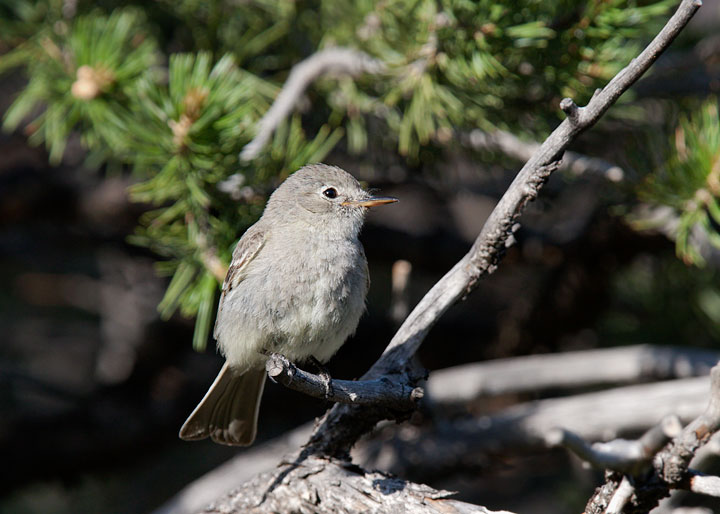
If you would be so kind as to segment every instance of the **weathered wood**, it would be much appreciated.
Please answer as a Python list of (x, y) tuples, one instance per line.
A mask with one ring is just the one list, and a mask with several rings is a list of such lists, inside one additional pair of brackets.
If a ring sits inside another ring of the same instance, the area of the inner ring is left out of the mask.
[(720, 359), (720, 352), (696, 348), (644, 345), (634, 345), (621, 347), (507, 358), (467, 364), (433, 371), (425, 388), (429, 400), (445, 405), (462, 404), (481, 397), (504, 394), (533, 393), (550, 389), (565, 390), (696, 376), (708, 375), (711, 369)]
[[(626, 496), (627, 490), (623, 491), (619, 485), (627, 481), (625, 476), (613, 472), (606, 476), (606, 483), (595, 492), (586, 505), (586, 514), (600, 514), (608, 511), (613, 502), (626, 506), (628, 512), (649, 512), (658, 505), (659, 500), (669, 495), (672, 489), (685, 489), (713, 496), (720, 494), (720, 478), (700, 474), (689, 468), (690, 462), (701, 447), (705, 445), (720, 428), (720, 363), (711, 370), (710, 391), (710, 398), (704, 411), (685, 427), (673, 440), (654, 456), (652, 471), (634, 477), (631, 494)], [(615, 502), (615, 495), (623, 495)]]
[[(546, 445), (546, 438), (557, 426), (566, 428), (588, 441), (608, 440), (618, 436), (641, 432), (657, 424), (663, 413), (680, 413), (682, 420), (688, 421), (699, 415), (707, 404), (703, 396), (707, 392), (709, 379), (702, 377), (623, 387), (564, 398), (557, 398), (520, 404), (484, 418), (443, 422), (442, 426), (402, 428), (402, 437), (397, 433), (399, 426), (391, 423), (383, 429), (382, 437), (362, 440), (353, 451), (353, 460), (369, 470), (379, 467), (396, 474), (434, 478), (435, 474), (466, 469), (484, 460), (489, 453), (536, 451)], [(296, 450), (310, 435), (314, 424), (308, 423), (266, 443), (245, 450), (236, 457), (191, 484), (153, 514), (187, 514), (198, 511), (215, 499), (258, 474), (271, 471), (282, 458)]]
[(269, 377), (279, 383), (289, 388), (317, 398), (333, 402), (360, 405), (384, 406), (398, 412), (414, 410), (418, 401), (424, 397), (423, 388), (411, 386), (409, 377), (405, 374), (399, 374), (379, 377), (375, 379), (356, 381), (332, 379), (321, 375), (316, 375), (300, 369), (283, 356), (278, 354), (270, 354), (265, 367)]
[(353, 459), (369, 469), (382, 465), (384, 470), (429, 480), (437, 473), (444, 474), (472, 468), (491, 454), (521, 453), (546, 447), (550, 436), (559, 428), (568, 430), (588, 441), (608, 441), (618, 437), (642, 433), (658, 423), (667, 415), (676, 415), (684, 422), (688, 422), (703, 412), (707, 402), (708, 376), (615, 388), (603, 391), (529, 402), (510, 407), (490, 416), (445, 422), (429, 428), (419, 427), (405, 427), (401, 434), (386, 434), (382, 437), (366, 441), (353, 451)]
[(310, 457), (300, 462), (282, 464), (278, 470), (260, 475), (203, 511), (208, 514), (261, 513), (329, 514), (370, 512), (374, 513), (403, 514), (425, 513), (430, 514), (491, 514), (511, 514), (506, 512), (491, 511), (483, 507), (450, 499), (452, 492), (434, 489), (425, 485), (412, 483), (378, 472), (368, 472), (347, 462), (331, 459)]

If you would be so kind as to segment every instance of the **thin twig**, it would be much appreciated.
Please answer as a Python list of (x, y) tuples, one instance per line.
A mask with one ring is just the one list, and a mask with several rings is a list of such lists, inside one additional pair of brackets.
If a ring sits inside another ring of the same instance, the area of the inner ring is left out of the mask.
[[(440, 476), (446, 477), (451, 473), (477, 472), (478, 463), (486, 460), (489, 454), (505, 454), (512, 452), (541, 451), (544, 444), (541, 437), (550, 426), (567, 426), (585, 440), (597, 440), (611, 434), (629, 434), (648, 429), (664, 409), (674, 410), (680, 408), (684, 419), (689, 421), (701, 413), (705, 405), (697, 401), (708, 390), (709, 380), (704, 377), (617, 388), (603, 393), (599, 391), (568, 397), (562, 397), (516, 405), (507, 416), (501, 411), (470, 424), (460, 424), (461, 419), (435, 424), (408, 427), (388, 423), (380, 436), (361, 440), (353, 450), (353, 461), (366, 469), (381, 469), (400, 476), (410, 475), (423, 482), (430, 483)], [(259, 473), (272, 470), (283, 456), (294, 451), (309, 438), (313, 427), (310, 422), (275, 439), (249, 448), (224, 465), (193, 483), (158, 510), (154, 514), (188, 514), (200, 511), (204, 505)], [(428, 389), (438, 373), (433, 371), (428, 382)]]
[(627, 476), (624, 476), (612, 497), (604, 514), (621, 514), (625, 506), (635, 492), (633, 485), (630, 482)]
[[(491, 132), (485, 132), (479, 129), (475, 129), (461, 136), (461, 141), (475, 150), (497, 150), (508, 156), (523, 162), (529, 160), (540, 147), (540, 143), (532, 141), (524, 141), (512, 133), (498, 129)], [(569, 171), (576, 176), (582, 175), (587, 173), (599, 175), (612, 182), (621, 182), (626, 174), (623, 169), (617, 165), (600, 158), (592, 157), (575, 152), (567, 151), (563, 158), (560, 169)]]
[(549, 432), (546, 436), (546, 443), (551, 446), (563, 446), (577, 455), (586, 462), (598, 468), (612, 470), (635, 475), (647, 469), (653, 456), (674, 436), (679, 432), (681, 425), (677, 416), (670, 415), (648, 430), (637, 440), (616, 439), (606, 442), (597, 442), (591, 445), (578, 435), (566, 429), (557, 428)]
[(408, 313), (409, 309), (409, 294), (408, 287), (412, 266), (410, 262), (406, 260), (398, 260), (393, 263), (391, 270), (391, 289), (392, 293), (391, 297), (390, 318), (399, 325), (404, 320)]
[(720, 497), (720, 477), (712, 475), (708, 475), (690, 470), (691, 476), (689, 483), (689, 490), (693, 492), (715, 497)]
[(661, 478), (672, 486), (681, 486), (686, 478), (689, 464), (698, 449), (708, 442), (711, 436), (720, 429), (720, 364), (712, 369), (711, 376), (710, 400), (704, 413), (691, 422), (671, 444), (656, 456), (655, 462), (656, 468)]
[(239, 156), (241, 161), (250, 161), (257, 157), (262, 149), (266, 145), (274, 131), (289, 114), (302, 96), (309, 85), (318, 78), (328, 73), (355, 76), (365, 73), (377, 74), (385, 69), (384, 63), (371, 57), (365, 53), (354, 49), (337, 47), (323, 50), (316, 53), (297, 64), (292, 68), (288, 78), (275, 101), (260, 121), (258, 131), (253, 140), (244, 147)]

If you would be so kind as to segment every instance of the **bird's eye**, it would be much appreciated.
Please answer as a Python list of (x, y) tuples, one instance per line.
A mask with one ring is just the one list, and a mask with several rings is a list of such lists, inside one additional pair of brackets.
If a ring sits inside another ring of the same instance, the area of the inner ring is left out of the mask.
[(337, 190), (334, 188), (330, 187), (330, 188), (325, 189), (322, 193), (324, 196), (330, 199), (333, 199), (337, 197)]

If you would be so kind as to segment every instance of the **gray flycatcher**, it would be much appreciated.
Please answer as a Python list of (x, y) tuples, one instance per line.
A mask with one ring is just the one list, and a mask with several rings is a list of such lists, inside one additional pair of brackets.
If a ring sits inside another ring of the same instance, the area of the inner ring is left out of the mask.
[(182, 439), (195, 440), (210, 437), (216, 442), (231, 445), (249, 445), (255, 440), (259, 405), (265, 382), (265, 363), (269, 352), (279, 353), (295, 362), (313, 358), (324, 364), (355, 330), (363, 312), (369, 281), (366, 257), (358, 236), (369, 207), (395, 202), (395, 198), (373, 196), (363, 189), (356, 179), (340, 168), (321, 164), (304, 166), (287, 178), (272, 194), (260, 219), (246, 231), (237, 244), (222, 289), (213, 337), (227, 360), (208, 392), (183, 425), (179, 434)]

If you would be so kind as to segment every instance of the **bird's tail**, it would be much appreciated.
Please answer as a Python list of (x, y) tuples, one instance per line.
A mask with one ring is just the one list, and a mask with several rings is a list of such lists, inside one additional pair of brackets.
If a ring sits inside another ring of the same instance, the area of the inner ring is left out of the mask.
[(226, 362), (205, 396), (181, 427), (179, 437), (185, 440), (197, 440), (211, 437), (214, 441), (222, 444), (243, 446), (250, 445), (255, 440), (259, 405), (266, 377), (264, 368), (246, 370), (241, 373), (234, 372)]

